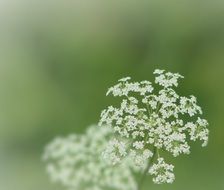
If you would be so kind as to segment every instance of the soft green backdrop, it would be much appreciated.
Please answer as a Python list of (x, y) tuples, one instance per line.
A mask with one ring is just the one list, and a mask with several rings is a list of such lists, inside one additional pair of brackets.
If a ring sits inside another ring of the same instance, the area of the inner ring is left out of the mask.
[(56, 136), (83, 132), (87, 126), (98, 122), (100, 111), (113, 101), (111, 97), (106, 98), (105, 93), (108, 87), (118, 79), (124, 76), (130, 76), (136, 80), (152, 80), (152, 73), (155, 68), (166, 69), (173, 72), (179, 72), (185, 76), (185, 80), (181, 84), (179, 91), (183, 94), (188, 95), (192, 94), (196, 95), (210, 124), (210, 140), (208, 148), (202, 149), (198, 142), (192, 146), (192, 155), (184, 156), (172, 160), (175, 164), (176, 182), (172, 185), (154, 186), (148, 176), (144, 189), (163, 190), (224, 190), (224, 25), (224, 2), (220, 0), (207, 1), (191, 0), (185, 1), (181, 0), (115, 1), (78, 0), (74, 1), (27, 0), (0, 0), (0, 190), (64, 190), (60, 186), (50, 183), (41, 159), (44, 146)]

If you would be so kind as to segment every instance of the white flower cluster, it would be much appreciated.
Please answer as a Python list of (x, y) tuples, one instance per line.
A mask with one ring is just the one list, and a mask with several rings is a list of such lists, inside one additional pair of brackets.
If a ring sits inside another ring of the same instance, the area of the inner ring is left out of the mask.
[[(170, 152), (175, 157), (181, 154), (189, 154), (190, 152), (189, 140), (195, 141), (199, 139), (203, 141), (203, 147), (208, 143), (208, 122), (198, 116), (202, 114), (201, 108), (197, 105), (197, 101), (194, 96), (186, 97), (179, 96), (173, 88), (178, 86), (178, 79), (183, 78), (180, 74), (166, 72), (163, 70), (154, 70), (156, 85), (154, 89), (151, 82), (147, 81), (137, 82), (130, 82), (131, 78), (129, 77), (118, 80), (119, 83), (109, 89), (107, 95), (111, 94), (116, 97), (117, 96), (122, 97), (123, 99), (118, 107), (110, 106), (101, 113), (101, 117), (99, 125), (105, 125), (113, 128), (116, 138), (111, 141), (102, 155), (106, 160), (111, 161), (112, 164), (121, 163), (123, 159), (128, 160), (125, 158), (131, 159), (139, 169), (145, 168), (149, 159), (153, 156), (151, 149), (154, 147)], [(153, 179), (155, 183), (172, 183), (175, 177), (170, 174), (174, 170), (166, 166), (163, 159), (158, 157), (158, 164), (153, 166), (153, 168), (169, 168), (162, 175), (155, 169), (148, 173), (159, 175)]]
[[(121, 158), (121, 157), (126, 156), (126, 150), (125, 143), (121, 142), (116, 139), (112, 139), (114, 140), (109, 141), (109, 143), (108, 143), (106, 151), (102, 152), (103, 159), (104, 158), (106, 159), (104, 160), (110, 163), (112, 163), (112, 165), (114, 165), (119, 162), (120, 162)], [(107, 155), (111, 155), (110, 156), (108, 159)]]
[(163, 158), (159, 158), (158, 161), (158, 163), (154, 164), (149, 170), (149, 174), (154, 176), (153, 178), (153, 182), (157, 184), (168, 183), (173, 183), (173, 182), (175, 179), (175, 177), (173, 173), (174, 166), (172, 165), (167, 164), (165, 163)]
[(84, 135), (80, 135), (74, 134), (64, 138), (57, 138), (46, 147), (44, 155), (44, 159), (47, 163), (47, 170), (49, 174), (53, 181), (59, 182), (70, 190), (103, 190), (107, 189), (114, 190), (136, 190), (136, 184), (134, 178), (130, 169), (127, 165), (123, 164), (118, 166), (110, 166), (101, 159), (101, 154), (105, 147), (108, 142), (112, 133), (110, 128), (106, 127), (91, 126)]

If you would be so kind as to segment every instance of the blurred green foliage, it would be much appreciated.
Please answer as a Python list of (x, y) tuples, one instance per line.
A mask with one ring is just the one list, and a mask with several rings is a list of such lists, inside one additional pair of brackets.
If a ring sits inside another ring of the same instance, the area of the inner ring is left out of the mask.
[(198, 143), (192, 146), (192, 154), (188, 156), (183, 156), (174, 160), (177, 179), (173, 185), (158, 186), (152, 185), (150, 177), (145, 184), (145, 189), (182, 190), (195, 189), (199, 190), (224, 189), (224, 130), (223, 126), (224, 120), (224, 22), (224, 2), (219, 0), (207, 1), (194, 0), (184, 1), (171, 0), (131, 1), (99, 1), (95, 0), (83, 1), (27, 1), (23, 0), (15, 1), (0, 1), (0, 106), (0, 190), (37, 190), (42, 189), (53, 190), (62, 190), (63, 188), (50, 183), (41, 160), (41, 156), (44, 146), (55, 136), (83, 132), (88, 125), (98, 122), (100, 111), (114, 100), (109, 97), (105, 97), (106, 90), (120, 78), (126, 76), (130, 76), (136, 80), (152, 80), (152, 71), (156, 68), (166, 69), (173, 72), (179, 72), (185, 76), (185, 80), (181, 83), (180, 92), (187, 95), (194, 94), (198, 97), (199, 104), (204, 108), (204, 113), (210, 124), (210, 142), (207, 148), (202, 150)]

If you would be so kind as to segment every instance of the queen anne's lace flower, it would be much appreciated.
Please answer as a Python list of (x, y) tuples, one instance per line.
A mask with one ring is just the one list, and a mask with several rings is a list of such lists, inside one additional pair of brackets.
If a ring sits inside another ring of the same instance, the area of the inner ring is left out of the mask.
[[(107, 189), (114, 190), (136, 190), (136, 185), (135, 180), (132, 174), (130, 169), (127, 165), (123, 164), (116, 166), (111, 166), (106, 163), (101, 157), (102, 152), (105, 148), (112, 133), (110, 128), (106, 127), (91, 126), (84, 135), (80, 135), (74, 134), (64, 138), (57, 138), (54, 140), (46, 147), (44, 155), (44, 159), (47, 163), (47, 170), (49, 174), (53, 181), (59, 182), (70, 190), (103, 190)], [(119, 155), (125, 154), (125, 149), (122, 144), (115, 140), (114, 140), (108, 145), (119, 151)], [(113, 156), (114, 160), (116, 155)]]
[[(205, 119), (201, 119), (198, 115), (202, 115), (202, 110), (197, 104), (197, 100), (195, 96), (185, 97), (178, 95), (174, 88), (178, 86), (178, 79), (185, 78), (177, 73), (166, 72), (163, 70), (155, 70), (155, 83), (158, 84), (155, 89), (150, 81), (132, 82), (130, 77), (119, 80), (119, 83), (109, 89), (107, 95), (111, 94), (116, 97), (117, 96), (122, 97), (123, 99), (118, 107), (110, 106), (102, 112), (99, 125), (106, 125), (113, 128), (116, 138), (116, 140), (111, 141), (103, 154), (105, 158), (113, 164), (120, 163), (124, 160), (131, 160), (130, 165), (140, 169), (145, 168), (149, 159), (153, 156), (152, 149), (153, 147), (170, 152), (175, 157), (181, 154), (189, 154), (190, 152), (189, 140), (199, 140), (203, 141), (202, 147), (203, 146), (207, 145), (209, 132), (207, 128), (208, 123)], [(156, 183), (172, 183), (174, 179), (174, 175), (172, 174), (173, 168), (169, 165), (165, 164), (164, 160), (158, 156), (158, 164), (151, 168), (149, 173), (155, 176), (153, 180)], [(160, 172), (159, 168), (163, 168), (164, 172)], [(156, 90), (158, 85), (160, 89)]]
[(168, 183), (173, 183), (173, 182), (175, 178), (174, 174), (173, 173), (174, 166), (172, 165), (167, 164), (165, 163), (163, 158), (158, 158), (158, 163), (155, 163), (149, 170), (149, 174), (152, 175), (153, 175), (153, 182), (157, 184)]

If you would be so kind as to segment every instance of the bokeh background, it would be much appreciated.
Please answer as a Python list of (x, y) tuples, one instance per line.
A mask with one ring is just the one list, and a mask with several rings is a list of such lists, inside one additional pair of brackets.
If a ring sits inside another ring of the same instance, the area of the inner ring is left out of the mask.
[(63, 190), (64, 188), (58, 185), (50, 183), (49, 179), (45, 172), (45, 167), (41, 159), (44, 146), (56, 136), (83, 132), (90, 124), (98, 122), (100, 111), (114, 100), (105, 96), (106, 89), (118, 79), (125, 76), (130, 76), (136, 80), (152, 80), (152, 71), (157, 68), (166, 69), (173, 72), (179, 72), (185, 76), (185, 80), (181, 84), (179, 92), (185, 95), (195, 94), (210, 124), (210, 140), (208, 148), (202, 149), (199, 143), (193, 144), (191, 155), (181, 157), (172, 160), (175, 165), (176, 181), (173, 185), (167, 185), (157, 186), (152, 184), (150, 176), (147, 180), (143, 189), (164, 190), (203, 190), (224, 189), (224, 69), (224, 1), (220, 0), (185, 0), (109, 1), (85, 0), (64, 1), (54, 0), (0, 0), (0, 190)]

